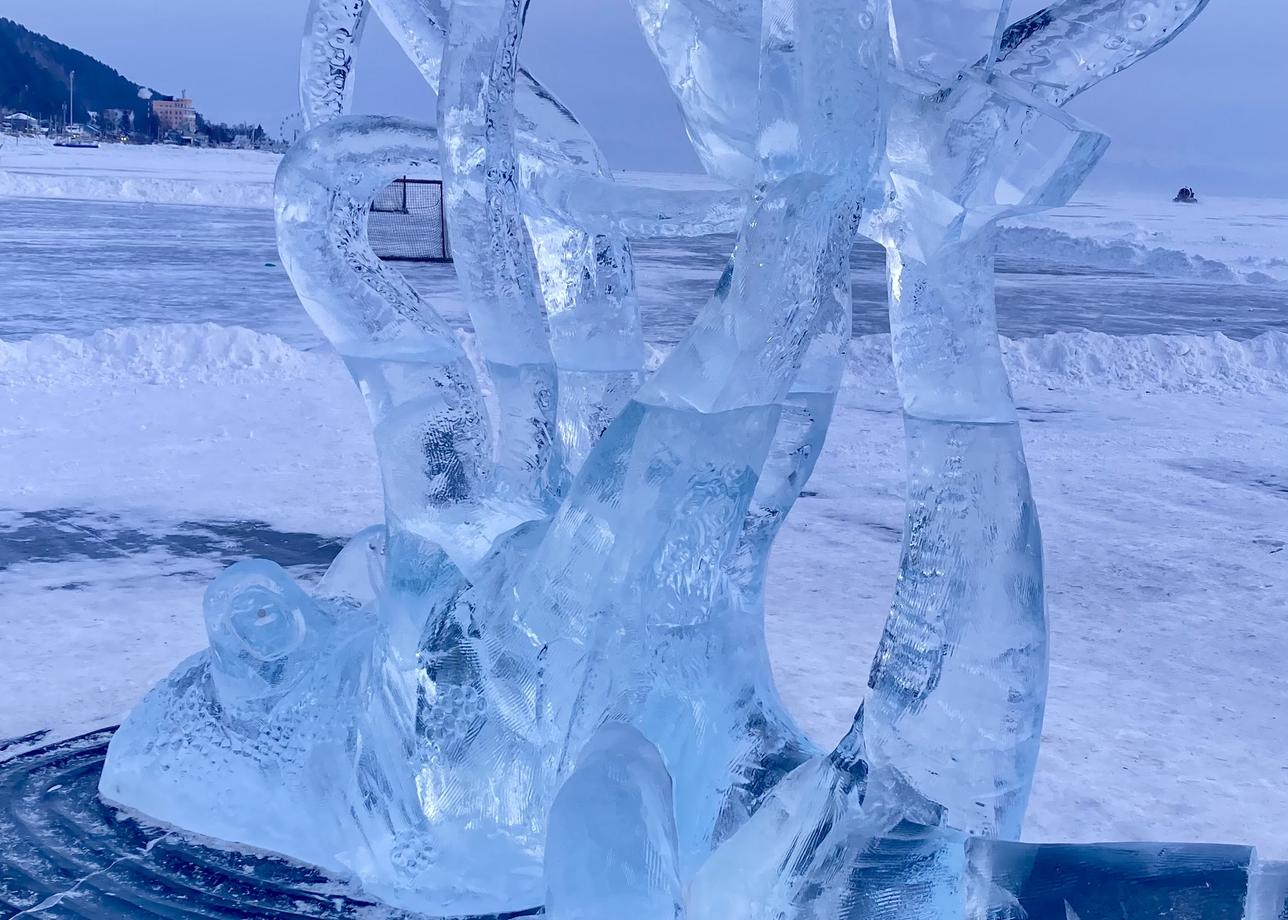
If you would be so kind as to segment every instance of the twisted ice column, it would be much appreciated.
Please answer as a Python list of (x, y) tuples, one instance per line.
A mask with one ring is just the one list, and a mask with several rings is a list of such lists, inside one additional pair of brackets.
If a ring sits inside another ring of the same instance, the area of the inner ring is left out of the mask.
[[(763, 20), (761, 3), (679, 0), (633, 0), (641, 26), (679, 100), (693, 140), (709, 172), (750, 190), (763, 187), (810, 157), (810, 128), (834, 114), (865, 123), (863, 116), (847, 109), (864, 98), (863, 92), (829, 91), (821, 84), (799, 99), (787, 100), (749, 92), (750, 86), (771, 86), (785, 75), (767, 78), (761, 63), (774, 60), (773, 21), (791, 22), (796, 15), (791, 9), (771, 7), (772, 20)], [(810, 474), (827, 427), (849, 335), (848, 240), (837, 244), (837, 258), (824, 261), (836, 302), (828, 311), (806, 356), (791, 394), (784, 403), (779, 432), (743, 529), (737, 563), (731, 571), (736, 590), (757, 607), (764, 566), (774, 536)], [(735, 194), (708, 191), (692, 202), (700, 212), (689, 217), (696, 225), (716, 231), (723, 215), (735, 212)], [(860, 31), (881, 25), (885, 10), (861, 2), (852, 9)], [(856, 64), (842, 56), (836, 62)], [(809, 4), (800, 9), (808, 17)]]
[(365, 0), (311, 0), (306, 19), (306, 28), (301, 44), (300, 77), (299, 81), (301, 106), (306, 128), (310, 128), (330, 118), (349, 113), (354, 91), (354, 54), (365, 29), (367, 9)]
[[(558, 429), (566, 468), (574, 474), (599, 436), (642, 380), (643, 343), (629, 246), (620, 226), (590, 225), (576, 212), (547, 207), (543, 196), (524, 194), (524, 217), (535, 255), (559, 379)], [(524, 189), (566, 182), (573, 176), (613, 189), (614, 183), (598, 148), (574, 116), (528, 73), (519, 69), (515, 101), (520, 177)], [(303, 107), (318, 120), (342, 113), (344, 100), (326, 91), (328, 80), (314, 76), (319, 70), (333, 82), (339, 78), (315, 61), (335, 62), (351, 85), (356, 39), (368, 8), (363, 0), (316, 0), (303, 58)], [(434, 91), (438, 92), (450, 5), (446, 0), (376, 0), (372, 5)]]
[(756, 86), (761, 46), (761, 4), (755, 0), (630, 0), (636, 11), (643, 33), (678, 99), (691, 141), (706, 171), (738, 187), (749, 187), (757, 175), (757, 95), (750, 90)]
[[(956, 916), (965, 897), (988, 911), (1012, 909), (985, 867), (967, 865), (959, 854), (920, 844), (896, 830), (907, 821), (999, 836), (1018, 834), (1039, 740), (1046, 664), (1038, 534), (1014, 411), (997, 341), (992, 299), (991, 221), (1009, 212), (1057, 203), (1066, 198), (1101, 152), (1105, 142), (1025, 93), (1008, 75), (989, 73), (992, 55), (942, 89), (898, 100), (890, 120), (890, 192), (867, 216), (867, 231), (889, 247), (892, 342), (909, 431), (909, 514), (896, 599), (853, 730), (830, 757), (809, 761), (779, 784), (758, 811), (703, 867), (690, 888), (689, 920), (709, 920), (740, 911), (748, 917), (880, 916), (893, 905), (900, 915)], [(1040, 148), (1029, 152), (1020, 141), (1036, 136)]]
[[(448, 605), (459, 612), (435, 622), (468, 622), (478, 639), (425, 645), (435, 703), (425, 709), (429, 722), (441, 701), (479, 687), (493, 712), (477, 736), (472, 728), (460, 742), (476, 751), (505, 750), (518, 772), (532, 772), (531, 805), (499, 818), (506, 822), (540, 820), (541, 802), (610, 705), (639, 680), (638, 631), (653, 610), (665, 619), (703, 617), (721, 586), (728, 550), (775, 428), (773, 422), (815, 329), (819, 306), (836, 302), (836, 292), (816, 263), (819, 258), (835, 259), (835, 240), (852, 234), (854, 203), (871, 170), (876, 145), (864, 133), (871, 125), (862, 120), (847, 125), (854, 132), (838, 149), (867, 151), (859, 173), (833, 179), (804, 173), (778, 182), (744, 241), (749, 268), (732, 272), (728, 296), (708, 311), (700, 352), (669, 362), (662, 377), (679, 375), (669, 388), (682, 403), (732, 400), (730, 411), (694, 411), (642, 401), (616, 421), (548, 530), (520, 534), (482, 561), (463, 598)], [(427, 801), (452, 812), (461, 801), (492, 801), (486, 794), (462, 796), (461, 770), (427, 761), (419, 770)], [(708, 392), (710, 383), (740, 382), (712, 379), (703, 363), (708, 355), (745, 368), (749, 377), (759, 378), (767, 362), (774, 370), (769, 380), (749, 380), (756, 393), (748, 406), (736, 390)], [(800, 271), (781, 278), (768, 257), (784, 239)], [(495, 199), (485, 210), (494, 215), (511, 203)], [(708, 770), (702, 795), (720, 780)], [(699, 667), (700, 658), (688, 658), (683, 667)], [(391, 549), (390, 572), (401, 570)], [(427, 756), (439, 757), (437, 744), (430, 744)]]
[[(1018, 836), (1038, 751), (1046, 688), (1047, 650), (1040, 533), (992, 311), (992, 245), (987, 233), (910, 253), (901, 250), (897, 237), (885, 237), (890, 297), (891, 342), (904, 411), (908, 454), (908, 507), (895, 597), (869, 679), (861, 728), (871, 766), (896, 769), (920, 794), (945, 807), (948, 825), (986, 835)], [(922, 216), (911, 204), (901, 217), (914, 227)]]
[[(682, 859), (690, 874), (706, 853), (748, 819), (780, 778), (816, 751), (783, 708), (773, 684), (763, 632), (763, 586), (771, 543), (816, 462), (831, 414), (849, 332), (848, 256), (856, 218), (852, 202), (824, 235), (807, 239), (812, 251), (793, 248), (785, 262), (794, 273), (817, 273), (808, 283), (817, 308), (810, 326), (792, 334), (807, 338), (779, 399), (775, 435), (731, 551), (724, 558), (720, 594), (690, 616), (657, 617), (659, 680), (647, 700), (641, 722), (650, 738), (659, 744), (675, 769)], [(762, 138), (758, 145), (757, 186), (774, 189), (801, 185), (802, 177), (840, 176), (856, 200), (871, 177), (881, 136), (880, 68), (884, 60), (881, 5), (806, 3), (793, 13), (771, 5), (764, 20), (758, 100)], [(717, 366), (717, 356), (702, 357), (714, 379), (752, 380), (762, 372)], [(741, 240), (726, 276), (734, 286), (746, 272), (742, 260), (767, 257), (749, 249)], [(689, 674), (687, 660), (719, 657), (726, 666)], [(695, 336), (676, 352), (699, 343), (704, 316), (695, 325)], [(811, 197), (795, 207), (797, 218), (816, 203)]]
[[(797, 740), (768, 730), (755, 691), (763, 673), (763, 640), (731, 601), (729, 576), (745, 519), (787, 401), (809, 348), (841, 313), (834, 277), (854, 231), (857, 205), (875, 167), (880, 140), (879, 62), (884, 59), (882, 33), (869, 27), (835, 28), (846, 16), (862, 19), (863, 7), (817, 3), (803, 19), (798, 53), (777, 34), (771, 36), (775, 54), (799, 54), (800, 74), (788, 67), (764, 97), (780, 99), (775, 122), (789, 117), (802, 133), (801, 155), (765, 178), (769, 189), (745, 224), (726, 279), (685, 338), (609, 430), (579, 477), (532, 563), (533, 578), (518, 589), (530, 625), (547, 610), (560, 616), (535, 632), (557, 634), (561, 624), (586, 624), (566, 641), (545, 645), (550, 672), (578, 676), (571, 689), (552, 688), (551, 706), (568, 693), (567, 711), (575, 714), (592, 692), (609, 699), (613, 683), (643, 694), (641, 702), (622, 701), (680, 772), (676, 788), (682, 850), (691, 862), (741, 822), (775, 780), (800, 760), (801, 752), (779, 749)], [(645, 673), (622, 670), (621, 656), (596, 651), (603, 643), (621, 642), (619, 629), (641, 623), (649, 659)], [(805, 109), (820, 79), (852, 92), (851, 118), (824, 119)], [(560, 755), (564, 764), (594, 725), (583, 716)], [(597, 555), (593, 568), (582, 560)]]
[[(995, 49), (941, 90), (918, 99), (904, 98), (892, 124), (891, 195), (873, 233), (887, 246), (893, 356), (905, 411), (909, 455), (908, 516), (895, 598), (869, 682), (863, 727), (870, 763), (896, 768), (921, 794), (945, 807), (947, 824), (974, 833), (1018, 837), (1037, 754), (1046, 684), (1046, 649), (1040, 535), (1014, 410), (997, 339), (994, 303), (992, 222), (1005, 215), (1063, 203), (1094, 164), (1106, 144), (1041, 101), (1063, 102), (1171, 39), (1205, 4), (1063, 2), (1008, 29)], [(1035, 154), (1024, 150), (1029, 140), (1041, 145)], [(912, 36), (935, 44), (936, 34)]]
[[(607, 662), (609, 649), (582, 641), (586, 610), (597, 611), (594, 592), (602, 589), (601, 583), (568, 585), (572, 576), (580, 577), (593, 555), (582, 544), (564, 539), (558, 519), (532, 558), (528, 576), (514, 592), (519, 602), (513, 615), (495, 607), (497, 598), (507, 596), (509, 579), (502, 570), (500, 586), (491, 586), (486, 579), (478, 579), (469, 592), (474, 627), (482, 634), (482, 641), (472, 644), (486, 678), (482, 681), (486, 695), (495, 704), (506, 728), (536, 745), (551, 746), (555, 762), (554, 774), (537, 764), (537, 772), (556, 777), (602, 714), (605, 701), (626, 686), (598, 686), (602, 671), (620, 670), (622, 662)], [(649, 456), (660, 447), (691, 443), (710, 444), (725, 459), (724, 466), (745, 469), (727, 487), (732, 489), (732, 501), (739, 502), (759, 467), (755, 450), (745, 451), (746, 437), (756, 444), (768, 437), (762, 426), (751, 425), (741, 441), (724, 442), (704, 434), (658, 440), (646, 439), (642, 445), (632, 445), (638, 456)], [(708, 463), (698, 465), (696, 478), (693, 467), (681, 467), (670, 480), (665, 493), (658, 497), (659, 508), (670, 508), (655, 516), (666, 521), (676, 516), (675, 508), (693, 509), (695, 518), (721, 503), (720, 489), (706, 482)], [(620, 515), (613, 528), (622, 538), (624, 554), (641, 545), (647, 553), (662, 553), (661, 568), (689, 565), (694, 548), (691, 534), (683, 528), (659, 532), (646, 527), (638, 540), (627, 539), (638, 526), (629, 516)], [(551, 675), (575, 677), (579, 668), (584, 676), (572, 700), (560, 700), (560, 687), (547, 687)], [(783, 206), (790, 194), (769, 209), (777, 223), (794, 221), (796, 216)], [(433, 799), (449, 794), (449, 788), (435, 794), (433, 777), (444, 772), (433, 768), (423, 776)], [(499, 554), (516, 573), (525, 571), (518, 556)], [(551, 603), (542, 592), (566, 592), (570, 598), (560, 607), (561, 596)], [(807, 239), (801, 245), (803, 259), (820, 247)], [(584, 514), (584, 500), (579, 508), (574, 492), (570, 519)], [(452, 684), (439, 672), (434, 679), (440, 685), (436, 696), (441, 699), (444, 687)], [(526, 657), (521, 652), (531, 634), (539, 638)], [(570, 668), (560, 668), (560, 652), (568, 647)], [(690, 605), (700, 605), (706, 596), (696, 591), (690, 595)], [(776, 413), (776, 405), (759, 406), (759, 415)], [(719, 540), (730, 528), (728, 524), (712, 531)], [(639, 565), (641, 560), (619, 555), (623, 563)], [(398, 554), (391, 552), (391, 572), (400, 570), (394, 560)], [(790, 375), (797, 361), (788, 351)], [(622, 618), (626, 625), (638, 621), (638, 616)], [(753, 336), (744, 347), (754, 347), (759, 339)], [(693, 521), (680, 514), (679, 519), (687, 526)], [(770, 300), (761, 309), (778, 308)], [(512, 623), (517, 630), (507, 633), (507, 622)], [(600, 618), (611, 623), (611, 617), (597, 612)], [(710, 535), (698, 534), (699, 540), (710, 540)], [(737, 520), (737, 506), (729, 524)], [(540, 805), (535, 805), (531, 814), (539, 813)], [(430, 661), (441, 654), (432, 650)], [(591, 498), (602, 501), (598, 491)], [(535, 603), (526, 599), (535, 593)], [(572, 632), (570, 641), (562, 638)]]
[[(488, 440), (489, 426), (469, 364), (451, 332), (396, 273), (376, 261), (365, 241), (366, 202), (394, 175), (432, 162), (437, 132), (397, 119), (343, 117), (313, 129), (287, 156), (279, 172), (279, 236), (285, 262), (303, 302), (348, 363), (368, 402), (385, 480), (388, 534), (374, 608), (382, 627), (365, 648), (353, 648), (349, 695), (332, 714), (350, 739), (338, 763), (317, 758), (314, 779), (339, 774), (353, 797), (334, 803), (349, 849), (344, 861), (370, 890), (387, 899), (422, 909), (465, 911), (530, 906), (540, 899), (539, 857), (553, 774), (544, 767), (530, 714), (518, 733), (507, 724), (506, 674), (489, 683), (474, 643), (489, 643), (487, 619), (499, 609), (526, 551), (542, 534), (541, 526), (526, 527), (498, 475)], [(313, 681), (327, 682), (321, 661)], [(256, 843), (252, 828), (236, 838)]]
[[(404, 120), (343, 118), (313, 130), (290, 150), (280, 170), (276, 193), (279, 244), (284, 264), (307, 312), (345, 360), (367, 402), (381, 464), (387, 519), (391, 529), (424, 526), (429, 511), (435, 522), (454, 521), (465, 527), (491, 489), (489, 425), (471, 366), (450, 328), (398, 273), (380, 263), (367, 244), (365, 222), (372, 197), (394, 178), (435, 163), (437, 156), (437, 132)], [(444, 546), (471, 545), (476, 541), (443, 536)]]
[(497, 471), (515, 499), (531, 501), (535, 520), (562, 489), (563, 470), (555, 424), (558, 401), (558, 382), (543, 316), (535, 258), (520, 208), (514, 106), (518, 53), (527, 5), (509, 0), (454, 0), (439, 90), (439, 128), (443, 138), (444, 208), (453, 236), (453, 251), (481, 351), (485, 354), (499, 407), (500, 453)]
[[(525, 869), (538, 854), (550, 799), (605, 716), (637, 713), (637, 699), (655, 684), (661, 641), (655, 622), (701, 625), (719, 600), (723, 569), (774, 432), (778, 409), (822, 301), (811, 266), (858, 197), (850, 183), (806, 175), (781, 182), (749, 227), (742, 245), (748, 267), (736, 273), (725, 301), (713, 301), (697, 347), (667, 361), (656, 389), (648, 386), (609, 427), (550, 523), (519, 527), (498, 542), (459, 591), (426, 598), (442, 608), (431, 616), (420, 651), (420, 686), (411, 766), (429, 827), (385, 849), (373, 871), (388, 876), (391, 859), (414, 890), (453, 878), (477, 892), (489, 891), (484, 869), (506, 881), (491, 888), (491, 896), (452, 902), (475, 909), (523, 905)], [(698, 354), (768, 371), (768, 380), (739, 381), (709, 376)], [(714, 649), (700, 645), (689, 656), (671, 660), (670, 685), (712, 669)], [(706, 765), (690, 799), (719, 795), (722, 774)], [(784, 276), (767, 257), (785, 242), (803, 270)], [(407, 866), (417, 837), (433, 847), (434, 859)], [(711, 707), (735, 705), (739, 701), (720, 696)], [(721, 710), (718, 724), (732, 722)]]
[[(487, 508), (493, 491), (488, 426), (471, 368), (451, 331), (399, 276), (376, 259), (366, 241), (366, 213), (372, 196), (392, 178), (432, 163), (437, 153), (436, 131), (398, 119), (344, 118), (315, 129), (292, 148), (281, 164), (276, 191), (280, 250), (303, 303), (345, 360), (364, 394), (373, 423), (387, 506), (387, 531), (363, 533), (339, 556), (312, 599), (270, 562), (232, 566), (207, 591), (206, 613), (211, 649), (183, 663), (136, 708), (115, 736), (102, 779), (103, 794), (178, 827), (280, 852), (357, 876), (374, 889), (421, 904), (441, 896), (407, 858), (423, 849), (427, 820), (409, 761), (417, 749), (415, 657), (422, 627), (436, 604), (460, 589), (461, 574), (439, 546), (447, 547), (467, 568), (479, 561), (478, 532), (494, 522)], [(400, 604), (417, 578), (416, 603)], [(493, 867), (490, 880), (500, 887), (503, 870)]]
[[(945, 807), (949, 826), (987, 835), (1018, 836), (1039, 747), (1047, 677), (1047, 644), (1040, 535), (1019, 433), (991, 320), (972, 330), (968, 325), (981, 301), (992, 301), (992, 260), (990, 243), (977, 239), (936, 252), (929, 264), (902, 259), (896, 249), (890, 253), (892, 329), (908, 444), (908, 509), (894, 601), (869, 678), (863, 732), (871, 765), (895, 767), (920, 794)], [(954, 385), (967, 367), (976, 373), (968, 400)]]

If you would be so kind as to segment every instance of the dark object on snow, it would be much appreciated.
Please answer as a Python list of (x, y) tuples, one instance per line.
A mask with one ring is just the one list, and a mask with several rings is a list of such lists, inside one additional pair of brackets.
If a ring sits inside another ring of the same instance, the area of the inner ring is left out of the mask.
[(1192, 188), (1186, 187), (1182, 187), (1172, 201), (1182, 203), (1197, 203), (1198, 200)]

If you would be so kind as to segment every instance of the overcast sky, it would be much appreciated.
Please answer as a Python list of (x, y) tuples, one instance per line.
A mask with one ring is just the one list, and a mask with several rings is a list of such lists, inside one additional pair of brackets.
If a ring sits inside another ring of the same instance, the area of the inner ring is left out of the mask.
[[(1288, 195), (1288, 0), (1214, 0), (1186, 33), (1153, 57), (1082, 96), (1070, 106), (1076, 114), (1112, 136), (1113, 144), (1093, 183), (1170, 193), (1185, 183), (1204, 193)], [(216, 120), (261, 122), (272, 134), (295, 111), (298, 50), (306, 0), (0, 0), (0, 13), (103, 60), (133, 80), (172, 95), (186, 89), (204, 115)], [(627, 0), (533, 0), (524, 48), (524, 62), (579, 115), (617, 168), (696, 171), (669, 89), (643, 43)], [(360, 59), (358, 110), (433, 118), (433, 99), (397, 47), (373, 19)], [(1014, 0), (1018, 16), (1041, 6), (1041, 0)]]

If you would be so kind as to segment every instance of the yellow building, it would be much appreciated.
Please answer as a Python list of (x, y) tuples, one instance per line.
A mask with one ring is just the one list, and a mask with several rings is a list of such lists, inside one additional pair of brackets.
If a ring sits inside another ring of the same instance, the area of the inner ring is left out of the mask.
[(173, 132), (190, 135), (196, 132), (196, 115), (192, 100), (185, 98), (170, 100), (153, 100), (151, 104), (153, 113), (159, 125), (161, 135)]

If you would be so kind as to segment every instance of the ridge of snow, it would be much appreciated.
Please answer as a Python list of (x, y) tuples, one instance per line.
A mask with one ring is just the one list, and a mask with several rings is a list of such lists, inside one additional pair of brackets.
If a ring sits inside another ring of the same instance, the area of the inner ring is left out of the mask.
[[(1143, 392), (1228, 393), (1288, 392), (1288, 332), (1270, 331), (1248, 340), (1234, 340), (1220, 333), (1196, 334), (1115, 336), (1097, 332), (1059, 332), (1025, 339), (1002, 339), (1003, 355), (1013, 385), (1063, 391), (1095, 389)], [(850, 345), (846, 385), (891, 389), (895, 386), (888, 334), (857, 337)]]
[(331, 354), (298, 350), (274, 335), (237, 327), (207, 323), (133, 326), (104, 329), (88, 337), (75, 338), (57, 334), (42, 334), (23, 341), (10, 342), (0, 339), (0, 385), (46, 387), (87, 385), (116, 380), (175, 385), (187, 383), (304, 377), (328, 368), (335, 360)]
[[(338, 360), (330, 351), (301, 351), (276, 336), (239, 327), (208, 323), (129, 326), (107, 329), (82, 338), (45, 333), (24, 341), (0, 341), (0, 385), (49, 387), (86, 385), (117, 380), (164, 384), (297, 378), (336, 372)], [(1234, 340), (1220, 333), (1207, 334), (1115, 336), (1097, 332), (1060, 332), (1032, 338), (1002, 340), (1005, 359), (1014, 384), (1058, 390), (1106, 389), (1148, 392), (1288, 392), (1288, 332), (1270, 331), (1248, 340)], [(868, 335), (851, 341), (846, 386), (888, 388), (894, 385), (887, 335)], [(666, 351), (652, 348), (650, 366), (659, 363)]]

